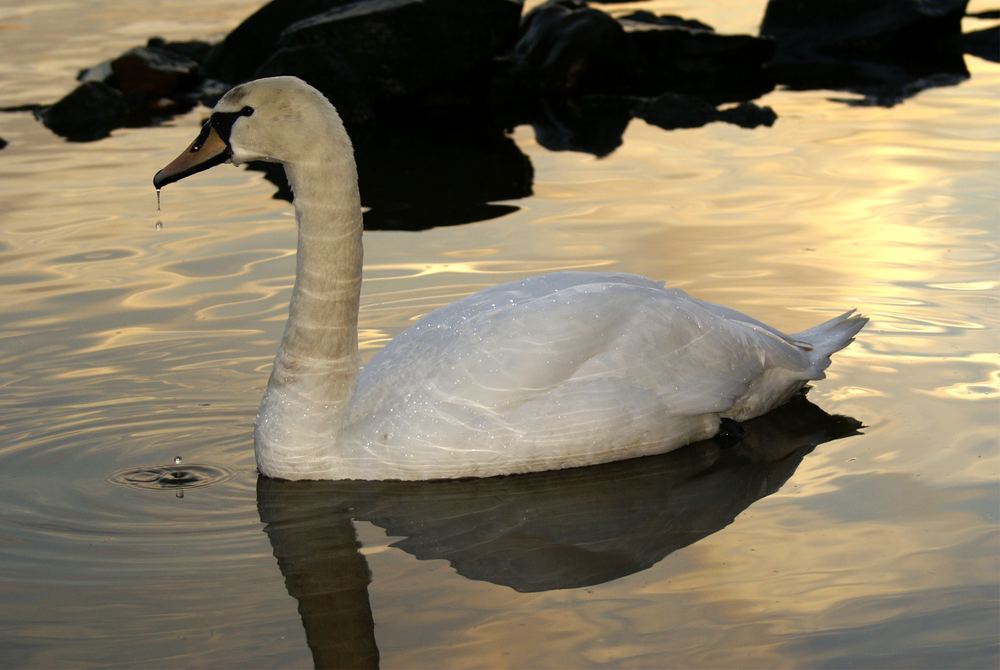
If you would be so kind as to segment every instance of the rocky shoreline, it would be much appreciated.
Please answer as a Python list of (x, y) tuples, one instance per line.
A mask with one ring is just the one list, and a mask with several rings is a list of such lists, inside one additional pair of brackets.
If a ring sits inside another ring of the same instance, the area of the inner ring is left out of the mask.
[[(962, 35), (961, 26), (968, 0), (769, 0), (759, 35), (723, 35), (696, 19), (637, 11), (603, 10), (580, 0), (549, 0), (525, 13), (519, 0), (272, 0), (248, 17), (218, 44), (197, 40), (173, 42), (154, 37), (108, 61), (80, 70), (78, 86), (58, 102), (3, 109), (33, 112), (49, 129), (73, 142), (103, 139), (118, 127), (156, 126), (199, 105), (211, 106), (232, 85), (262, 76), (297, 75), (320, 89), (338, 108), (356, 144), (367, 228), (417, 229), (494, 218), (512, 209), (495, 203), (532, 194), (533, 165), (508, 136), (508, 129), (529, 123), (539, 144), (547, 149), (608, 155), (621, 145), (624, 131), (634, 117), (664, 129), (691, 128), (719, 121), (749, 128), (774, 125), (777, 112), (753, 101), (778, 87), (843, 91), (846, 104), (892, 106), (928, 87), (957, 84), (968, 77), (964, 53), (999, 61), (1000, 26)], [(257, 165), (278, 187), (276, 197), (289, 197), (281, 171)], [(999, 11), (976, 14), (982, 20), (1000, 19)]]
[[(498, 127), (547, 122), (554, 109), (597, 109), (639, 117), (665, 128), (690, 127), (716, 121), (735, 122), (745, 127), (772, 124), (777, 116), (751, 102), (776, 87), (843, 90), (857, 96), (851, 103), (892, 106), (926, 87), (957, 83), (968, 76), (962, 53), (971, 52), (995, 60), (997, 27), (963, 36), (960, 28), (968, 0), (842, 0), (769, 0), (759, 35), (723, 35), (697, 20), (642, 11), (610, 13), (579, 0), (550, 0), (522, 15), (522, 3), (514, 0), (274, 0), (266, 4), (215, 45), (202, 41), (170, 42), (157, 38), (80, 72), (79, 86), (53, 105), (38, 105), (35, 111), (46, 127), (76, 142), (100, 139), (117, 127), (153, 125), (200, 104), (210, 105), (233, 84), (263, 76), (294, 74), (312, 83), (332, 100), (354, 133), (420, 120), (491, 124)], [(606, 153), (614, 138), (577, 147), (562, 133), (542, 133), (562, 136), (560, 147)], [(571, 110), (556, 126), (574, 125)]]

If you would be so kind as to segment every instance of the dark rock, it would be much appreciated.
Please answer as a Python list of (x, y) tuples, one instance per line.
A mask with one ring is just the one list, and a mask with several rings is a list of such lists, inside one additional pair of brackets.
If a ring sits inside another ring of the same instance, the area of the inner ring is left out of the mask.
[(777, 82), (793, 89), (828, 89), (850, 91), (862, 97), (843, 101), (853, 104), (892, 106), (928, 87), (956, 84), (969, 76), (962, 57), (960, 26), (968, 0), (845, 0), (833, 3), (822, 0), (770, 0), (761, 28), (762, 33), (777, 40), (777, 50), (772, 68)]
[(351, 66), (334, 51), (297, 47), (281, 48), (255, 72), (255, 77), (264, 77), (280, 75), (294, 75), (310, 83), (323, 93), (337, 109), (344, 121), (349, 127), (374, 122), (375, 114), (363, 80)]
[(182, 94), (180, 98), (193, 104), (201, 104), (207, 107), (212, 108), (225, 93), (232, 87), (229, 83), (211, 79), (205, 79), (195, 88)]
[(513, 50), (515, 59), (533, 73), (541, 88), (548, 91), (594, 92), (627, 92), (631, 64), (625, 41), (625, 33), (621, 25), (612, 17), (577, 0), (549, 0), (526, 14), (521, 24), (520, 37)]
[[(156, 71), (152, 76), (157, 81), (147, 84), (149, 88), (159, 91), (165, 88), (163, 80), (164, 76), (181, 77), (187, 85), (199, 78), (198, 66), (205, 58), (212, 47), (210, 43), (196, 40), (177, 42), (171, 42), (159, 37), (150, 37), (145, 47), (138, 47), (125, 52), (118, 57), (81, 70), (76, 74), (79, 82), (97, 81), (108, 84), (126, 92), (142, 91), (146, 86), (140, 82), (146, 68)], [(117, 68), (125, 68), (129, 75), (122, 89), (116, 77), (113, 65), (117, 62)], [(140, 80), (139, 86), (135, 85), (135, 80)]]
[(960, 23), (969, 0), (840, 0), (833, 2), (826, 0), (769, 0), (761, 28), (761, 34), (775, 38), (778, 44), (777, 59), (782, 60), (807, 54), (824, 53), (842, 55), (909, 53), (917, 54), (946, 47), (961, 33)]
[(633, 107), (633, 114), (649, 123), (665, 129), (690, 128), (700, 127), (712, 122), (720, 121), (734, 124), (746, 128), (753, 128), (763, 126), (771, 127), (778, 117), (772, 108), (759, 106), (749, 102), (744, 102), (732, 107), (719, 109), (703, 99), (688, 95), (673, 93), (665, 93), (653, 99), (644, 100)]
[(255, 71), (277, 51), (280, 34), (288, 27), (298, 21), (324, 12), (338, 6), (348, 4), (356, 0), (272, 0), (247, 18), (220, 43), (213, 48), (204, 63), (203, 71), (207, 77), (236, 84), (252, 78)]
[(1000, 26), (993, 27), (963, 34), (961, 43), (963, 52), (993, 62), (1000, 62)]
[(698, 94), (721, 102), (751, 99), (771, 90), (773, 82), (762, 66), (772, 57), (774, 46), (770, 40), (744, 35), (718, 35), (706, 24), (673, 16), (657, 16), (649, 12), (635, 12), (616, 19), (577, 0), (550, 0), (526, 14), (513, 54), (526, 70), (533, 72), (542, 90), (581, 93), (612, 93), (648, 96), (671, 90)]
[(620, 22), (625, 31), (626, 41), (634, 62), (635, 94), (654, 95), (664, 91), (674, 91), (698, 95), (716, 102), (754, 99), (773, 89), (775, 83), (764, 67), (774, 55), (774, 43), (770, 40), (747, 35), (721, 35), (702, 28), (693, 28), (673, 22), (656, 22), (623, 18)]
[(87, 82), (98, 82), (110, 84), (113, 76), (111, 68), (111, 61), (107, 60), (93, 66), (79, 70), (77, 76), (77, 81), (82, 83)]
[(334, 52), (356, 71), (376, 103), (411, 95), (422, 90), (456, 80), (486, 65), (494, 54), (513, 42), (521, 9), (520, 3), (512, 0), (370, 0), (341, 6), (290, 25), (280, 37), (279, 48)]
[(212, 44), (207, 42), (198, 40), (182, 41), (167, 41), (160, 37), (152, 37), (147, 42), (147, 47), (156, 50), (169, 52), (196, 62), (200, 64), (204, 62), (212, 48)]
[(116, 87), (125, 94), (140, 94), (151, 97), (168, 97), (180, 91), (189, 89), (199, 82), (199, 67), (197, 62), (176, 52), (152, 47), (137, 47), (128, 51), (111, 61), (111, 69)]
[(80, 85), (69, 94), (41, 113), (41, 119), (45, 125), (58, 134), (71, 140), (82, 141), (97, 139), (108, 135), (112, 129), (122, 126), (126, 121), (128, 110), (124, 95), (120, 91), (100, 82), (87, 82)]
[(674, 15), (657, 15), (652, 12), (644, 10), (639, 10), (624, 15), (618, 16), (619, 20), (624, 20), (662, 25), (710, 32), (714, 32), (714, 28), (698, 20), (688, 19)]

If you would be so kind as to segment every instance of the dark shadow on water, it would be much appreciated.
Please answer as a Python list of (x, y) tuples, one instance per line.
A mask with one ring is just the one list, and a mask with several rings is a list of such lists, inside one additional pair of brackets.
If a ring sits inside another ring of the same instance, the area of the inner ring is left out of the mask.
[[(518, 206), (496, 202), (525, 198), (532, 194), (533, 168), (530, 160), (500, 128), (479, 125), (442, 128), (424, 125), (419, 127), (397, 127), (380, 129), (377, 133), (358, 133), (354, 139), (363, 207), (371, 208), (364, 214), (364, 227), (369, 230), (416, 230), (488, 220), (517, 211)], [(264, 172), (267, 179), (277, 186), (276, 198), (291, 201), (292, 197), (282, 167), (272, 163), (254, 163), (251, 168)]]
[(752, 503), (778, 490), (791, 477), (805, 455), (824, 442), (856, 434), (861, 423), (846, 417), (829, 415), (801, 396), (773, 413), (744, 424), (744, 435), (734, 444), (708, 440), (663, 455), (592, 467), (508, 477), (431, 482), (291, 482), (259, 478), (257, 488), (258, 510), (290, 595), (296, 599), (316, 667), (373, 667), (379, 664), (367, 587), (371, 576), (354, 531), (353, 520), (368, 521), (401, 538), (392, 545), (422, 560), (445, 559), (463, 577), (510, 587), (523, 593), (596, 585), (647, 569), (672, 553), (724, 528)]

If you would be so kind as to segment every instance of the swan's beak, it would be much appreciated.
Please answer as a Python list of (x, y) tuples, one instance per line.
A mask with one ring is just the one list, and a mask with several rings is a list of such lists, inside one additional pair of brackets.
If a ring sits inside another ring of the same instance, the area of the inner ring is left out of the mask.
[(210, 122), (206, 122), (198, 136), (187, 149), (171, 162), (156, 173), (153, 179), (154, 188), (159, 189), (164, 186), (227, 161), (230, 156), (230, 148), (222, 139)]

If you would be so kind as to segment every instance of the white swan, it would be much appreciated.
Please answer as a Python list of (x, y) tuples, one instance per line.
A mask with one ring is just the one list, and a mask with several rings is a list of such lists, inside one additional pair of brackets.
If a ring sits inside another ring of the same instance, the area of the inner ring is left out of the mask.
[(746, 420), (783, 404), (809, 380), (822, 379), (831, 354), (847, 345), (868, 320), (850, 312), (790, 337), (734, 310), (703, 302), (649, 280), (627, 274), (555, 273), (490, 288), (433, 311), (392, 341), (358, 373), (357, 321), (362, 270), (362, 219), (352, 144), (336, 111), (318, 91), (294, 77), (274, 77), (236, 86), (220, 100), (195, 143), (153, 178), (157, 188), (219, 163), (264, 160), (283, 164), (293, 190), (298, 229), (297, 269), (287, 323), (255, 424), (255, 452), (260, 473), (283, 479), (424, 479), (489, 476), (587, 465), (664, 452), (715, 435), (723, 418)]

